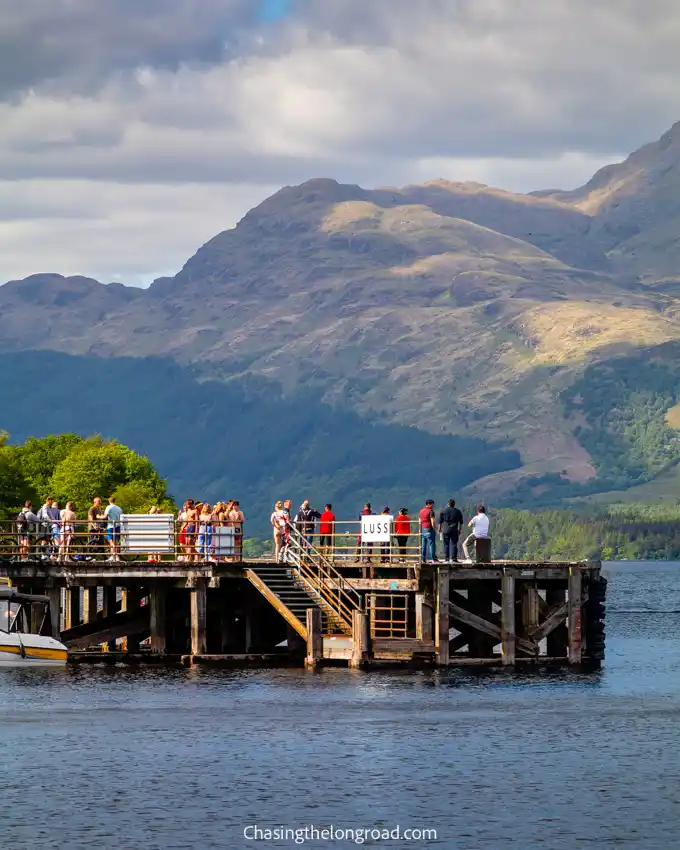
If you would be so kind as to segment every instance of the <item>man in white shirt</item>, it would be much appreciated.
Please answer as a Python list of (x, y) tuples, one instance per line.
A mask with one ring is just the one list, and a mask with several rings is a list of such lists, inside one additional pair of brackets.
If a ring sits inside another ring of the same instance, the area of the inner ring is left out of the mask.
[(110, 496), (109, 501), (104, 513), (107, 519), (107, 537), (111, 554), (109, 560), (114, 561), (119, 561), (120, 538), (121, 528), (120, 522), (123, 511), (120, 507), (116, 505), (116, 500), (114, 496)]
[(470, 543), (474, 540), (489, 537), (489, 519), (484, 505), (480, 505), (476, 515), (472, 518), (468, 524), (472, 531), (462, 544), (464, 555), (467, 562), (471, 563), (469, 548)]

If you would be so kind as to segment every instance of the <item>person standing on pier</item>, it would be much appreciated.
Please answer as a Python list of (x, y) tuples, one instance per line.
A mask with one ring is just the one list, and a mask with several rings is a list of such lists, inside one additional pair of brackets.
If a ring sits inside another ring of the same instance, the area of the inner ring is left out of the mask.
[(322, 555), (333, 558), (334, 552), (334, 546), (335, 524), (336, 518), (332, 510), (332, 504), (325, 504), (324, 510), (320, 517), (319, 531), (320, 537), (319, 544)]
[[(361, 529), (361, 524), (357, 540), (357, 556), (360, 556), (362, 562), (370, 563), (373, 550), (373, 544), (371, 543), (362, 544)], [(360, 524), (362, 516), (371, 516), (375, 515), (373, 511), (370, 503), (366, 503), (360, 515)]]
[(394, 530), (399, 552), (399, 558), (405, 562), (407, 553), (407, 545), (409, 537), (411, 533), (411, 521), (407, 508), (401, 508), (398, 515), (395, 520), (394, 526)]
[(419, 513), (419, 517), (421, 530), (421, 561), (432, 563), (436, 561), (436, 546), (434, 500), (428, 499)]
[(438, 531), (442, 536), (444, 549), (444, 560), (451, 564), (458, 561), (458, 543), (462, 529), (463, 521), (463, 516), (460, 510), (456, 506), (455, 499), (450, 499), (446, 508), (442, 509), (439, 514)]
[(39, 524), (38, 516), (33, 511), (31, 501), (27, 500), (24, 506), (18, 514), (16, 522), (16, 528), (19, 547), (20, 560), (28, 560), (31, 542), (31, 533), (35, 534)]
[(275, 549), (274, 555), (276, 563), (280, 563), (284, 562), (285, 542), (285, 533), (288, 520), (281, 501), (277, 501), (274, 506), (274, 510), (271, 515), (270, 520), (273, 530)]
[(88, 546), (91, 556), (105, 555), (105, 545), (106, 517), (102, 507), (102, 502), (101, 497), (97, 496), (88, 510), (87, 518), (88, 520), (88, 531), (89, 535)]
[(109, 561), (120, 561), (119, 550), (120, 552), (120, 545), (121, 523), (122, 509), (117, 505), (115, 496), (111, 496), (104, 513), (107, 521), (107, 537), (109, 545), (110, 553)]
[(462, 545), (465, 558), (467, 563), (471, 563), (469, 548), (470, 543), (474, 540), (488, 538), (490, 522), (484, 505), (479, 505), (476, 516), (472, 518), (468, 524), (472, 531), (464, 541)]
[(63, 562), (69, 560), (70, 548), (75, 532), (75, 525), (77, 518), (74, 508), (74, 502), (68, 501), (64, 509), (61, 510), (60, 515), (61, 530), (59, 550), (59, 561)]
[(308, 556), (311, 556), (312, 542), (315, 526), (315, 521), (321, 517), (320, 513), (311, 507), (308, 499), (305, 499), (298, 510), (294, 520), (296, 526), (302, 538), (303, 549)]

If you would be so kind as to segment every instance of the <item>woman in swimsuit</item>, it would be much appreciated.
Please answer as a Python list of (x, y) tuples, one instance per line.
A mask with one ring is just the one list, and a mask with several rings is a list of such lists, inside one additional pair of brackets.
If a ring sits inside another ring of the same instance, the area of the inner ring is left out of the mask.
[(195, 540), (198, 515), (197, 510), (192, 499), (188, 499), (186, 504), (186, 508), (184, 512), (184, 523), (183, 528), (185, 543), (185, 555), (187, 561), (198, 560), (194, 550), (194, 544)]
[(209, 503), (204, 503), (201, 507), (199, 521), (197, 552), (206, 560), (210, 560), (214, 552), (213, 543), (213, 536), (215, 516)]
[(61, 561), (67, 560), (69, 554), (69, 550), (74, 534), (74, 526), (77, 516), (74, 510), (73, 502), (69, 501), (64, 509), (60, 512), (61, 532), (61, 540), (59, 550), (59, 556)]

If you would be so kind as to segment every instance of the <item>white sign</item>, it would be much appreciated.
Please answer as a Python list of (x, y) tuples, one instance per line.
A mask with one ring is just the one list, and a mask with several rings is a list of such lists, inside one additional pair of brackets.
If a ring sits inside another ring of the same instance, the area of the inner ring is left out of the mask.
[(221, 557), (231, 556), (237, 554), (236, 550), (235, 533), (236, 529), (232, 526), (218, 526), (214, 528), (213, 537), (214, 556)]
[(393, 516), (389, 515), (379, 515), (373, 516), (370, 515), (361, 517), (361, 543), (390, 543), (391, 531), (393, 520)]
[(170, 514), (122, 514), (121, 519), (121, 548), (124, 553), (172, 553), (174, 549), (174, 516)]

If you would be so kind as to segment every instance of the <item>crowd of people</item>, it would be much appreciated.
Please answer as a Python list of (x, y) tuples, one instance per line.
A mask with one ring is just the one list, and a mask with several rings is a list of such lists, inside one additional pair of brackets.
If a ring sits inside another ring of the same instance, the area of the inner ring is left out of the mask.
[[(459, 548), (465, 519), (453, 498), (437, 514), (434, 500), (427, 499), (417, 518), (411, 518), (408, 508), (402, 507), (395, 516), (387, 505), (379, 515), (374, 512), (370, 503), (366, 503), (359, 517), (360, 523), (365, 516), (384, 516), (391, 522), (390, 543), (379, 544), (381, 562), (388, 562), (396, 554), (400, 560), (405, 560), (409, 553), (409, 542), (413, 536), (419, 537), (421, 561), (428, 563), (437, 563), (437, 534), (443, 543), (443, 562), (454, 563), (459, 562)], [(325, 505), (323, 513), (315, 510), (307, 499), (303, 501), (296, 513), (292, 516), (292, 501), (276, 501), (270, 520), (273, 530), (276, 562), (287, 562), (293, 534), (297, 534), (303, 552), (310, 553), (314, 547), (324, 556), (334, 558), (341, 543), (331, 503)], [(467, 524), (470, 532), (461, 543), (465, 562), (471, 562), (470, 547), (479, 538), (489, 538), (489, 519), (484, 505), (479, 505), (476, 513)], [(369, 561), (373, 555), (374, 543), (363, 541), (359, 530), (356, 546), (356, 557), (363, 561)]]
[[(15, 525), (20, 559), (28, 559), (29, 555), (45, 560), (68, 561), (78, 549), (78, 558), (92, 559), (106, 556), (110, 562), (120, 561), (122, 508), (116, 503), (116, 496), (111, 496), (104, 507), (101, 497), (95, 497), (87, 513), (87, 521), (78, 519), (73, 501), (68, 501), (62, 509), (53, 497), (48, 496), (38, 511), (34, 511), (31, 501), (27, 501), (17, 516)], [(206, 502), (195, 502), (189, 498), (177, 515), (179, 561), (216, 560), (216, 544), (219, 527), (230, 527), (232, 531), (229, 536), (231, 557), (240, 557), (242, 553), (243, 525), (245, 518), (237, 500), (218, 502), (213, 506)], [(148, 553), (148, 561), (160, 561), (160, 553)], [(147, 514), (157, 514), (160, 510), (155, 504), (147, 510)]]
[(216, 544), (219, 535), (218, 528), (233, 528), (233, 557), (241, 557), (243, 549), (243, 527), (245, 516), (237, 500), (218, 502), (213, 506), (206, 502), (195, 502), (190, 498), (184, 504), (178, 515), (179, 531), (179, 544), (182, 554), (178, 556), (180, 561), (190, 561), (214, 560), (221, 555)]
[[(31, 501), (26, 501), (16, 519), (16, 528), (20, 559), (27, 559), (33, 545), (37, 557), (47, 560), (62, 561), (69, 560), (78, 534), (77, 528), (78, 518), (73, 501), (67, 501), (64, 508), (60, 509), (57, 501), (49, 495), (38, 511), (34, 512)], [(119, 561), (122, 510), (116, 503), (116, 497), (111, 495), (105, 508), (100, 497), (96, 497), (88, 511), (87, 528), (87, 550), (91, 557), (108, 553), (110, 561)]]

